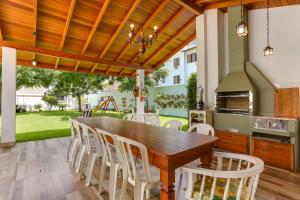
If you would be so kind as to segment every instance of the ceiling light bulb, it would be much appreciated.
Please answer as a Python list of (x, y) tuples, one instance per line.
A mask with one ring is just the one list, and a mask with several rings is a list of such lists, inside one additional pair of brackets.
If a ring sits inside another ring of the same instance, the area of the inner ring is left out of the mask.
[(131, 30), (135, 29), (134, 28), (134, 24), (131, 24), (130, 27)]
[(158, 26), (154, 26), (154, 31), (157, 32), (158, 28)]
[(132, 33), (131, 32), (128, 34), (129, 38), (133, 37), (132, 36)]
[(32, 62), (32, 66), (36, 66), (37, 64), (37, 63), (34, 59)]
[(151, 40), (153, 37), (153, 35), (150, 34), (149, 37)]

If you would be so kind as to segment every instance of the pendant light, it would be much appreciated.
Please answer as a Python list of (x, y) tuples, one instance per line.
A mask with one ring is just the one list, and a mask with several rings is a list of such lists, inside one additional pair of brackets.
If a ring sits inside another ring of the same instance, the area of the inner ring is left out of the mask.
[(244, 20), (243, 19), (243, 5), (242, 0), (241, 1), (241, 22), (237, 24), (239, 25), (236, 26), (236, 33), (238, 37), (242, 37), (247, 35), (248, 33), (248, 27)]
[(267, 45), (264, 49), (264, 56), (269, 56), (273, 55), (273, 49), (270, 45), (269, 42), (270, 44), (269, 33), (269, 0), (267, 0)]

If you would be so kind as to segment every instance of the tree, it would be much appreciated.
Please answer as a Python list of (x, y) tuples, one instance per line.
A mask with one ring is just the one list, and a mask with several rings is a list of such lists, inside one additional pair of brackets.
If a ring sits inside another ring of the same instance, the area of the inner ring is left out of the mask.
[(42, 98), (43, 101), (47, 104), (48, 110), (52, 110), (52, 106), (53, 107), (58, 105), (58, 100), (56, 96), (54, 96), (44, 95)]
[[(169, 72), (168, 71), (166, 68), (162, 68), (162, 67), (145, 77), (145, 84), (144, 89), (147, 94), (149, 88), (153, 87), (158, 84), (159, 81), (167, 77)], [(127, 92), (133, 91), (136, 85), (136, 79), (129, 78), (125, 77), (126, 78), (122, 77), (116, 79), (119, 83), (119, 90), (122, 92), (128, 91)]]
[(192, 73), (189, 77), (188, 79), (187, 86), (187, 104), (188, 110), (198, 109), (197, 108), (197, 99), (196, 101), (197, 95), (197, 75), (196, 73)]
[(51, 93), (56, 96), (66, 96), (70, 95), (77, 98), (78, 104), (78, 111), (82, 112), (81, 97), (84, 95), (86, 95), (92, 92), (95, 92), (102, 89), (102, 85), (103, 83), (107, 78), (108, 77), (101, 76), (91, 75), (72, 72), (59, 72), (61, 73), (57, 73), (51, 85)]
[[(55, 72), (54, 72), (50, 70), (35, 68), (18, 66), (16, 68), (16, 88), (17, 90), (21, 88), (22, 87), (43, 87), (48, 88), (49, 86), (52, 82)], [(2, 86), (2, 78), (0, 78), (0, 111), (1, 109), (1, 104)], [(0, 77), (2, 77), (2, 65), (0, 65)]]

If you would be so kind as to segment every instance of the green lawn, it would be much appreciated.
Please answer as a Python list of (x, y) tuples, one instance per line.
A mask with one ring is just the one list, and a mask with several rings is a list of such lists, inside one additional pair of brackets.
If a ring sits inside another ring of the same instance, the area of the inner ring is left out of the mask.
[[(81, 114), (76, 111), (45, 111), (43, 112), (35, 112), (21, 113), (17, 113), (16, 120), (17, 125), (16, 126), (16, 134), (17, 132), (16, 138), (17, 142), (21, 142), (28, 141), (45, 139), (58, 137), (62, 137), (70, 135), (68, 120), (68, 115), (74, 118), (79, 116)], [(184, 130), (188, 129), (187, 128), (187, 119), (169, 116), (160, 116), (161, 124), (163, 124), (167, 121), (171, 119), (176, 119), (181, 121), (184, 125)], [(98, 112), (93, 114), (95, 116), (99, 116), (103, 115), (110, 116), (118, 118), (122, 118), (125, 113), (117, 112), (108, 112), (104, 113)]]

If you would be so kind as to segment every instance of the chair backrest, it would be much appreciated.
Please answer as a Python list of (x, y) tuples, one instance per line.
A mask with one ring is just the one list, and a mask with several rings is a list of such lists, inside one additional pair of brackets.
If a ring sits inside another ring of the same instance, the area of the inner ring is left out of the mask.
[(118, 145), (117, 136), (107, 131), (102, 130), (100, 129), (96, 129), (97, 132), (100, 139), (103, 143), (103, 158), (106, 159), (106, 162), (112, 163), (110, 162), (122, 164), (123, 160), (120, 150), (119, 146)]
[(160, 112), (160, 110), (161, 109), (157, 108), (156, 113), (157, 116), (159, 116)]
[(146, 119), (145, 114), (134, 114), (132, 120), (133, 121), (143, 123), (147, 122), (146, 121)]
[(160, 121), (159, 117), (153, 116), (147, 120), (146, 123), (146, 124), (154, 126), (160, 126)]
[(71, 136), (72, 138), (77, 137), (78, 137), (79, 142), (81, 142), (81, 137), (79, 125), (78, 123), (80, 123), (76, 120), (75, 120), (70, 117), (69, 118), (69, 124), (71, 131)]
[(133, 118), (133, 114), (131, 113), (127, 113), (129, 114), (124, 115), (122, 119), (125, 120), (132, 120)]
[[(224, 185), (223, 199), (228, 199), (230, 192), (235, 194), (237, 200), (241, 199), (243, 194), (243, 199), (249, 199), (253, 200), (255, 195), (258, 184), (260, 174), (264, 171), (264, 163), (261, 159), (251, 156), (242, 154), (238, 154), (223, 152), (215, 152), (214, 155), (217, 159), (217, 163), (216, 170), (206, 169), (201, 168), (187, 169), (187, 171), (200, 175), (202, 175), (202, 180), (200, 184), (200, 190), (198, 191), (200, 196), (199, 199), (202, 199), (202, 196), (205, 195), (205, 183), (207, 179), (212, 178), (212, 184), (209, 193), (210, 199), (213, 199), (218, 181), (222, 180), (221, 181)], [(231, 187), (235, 183), (238, 187)]]
[(90, 154), (93, 149), (95, 151), (92, 153), (98, 153), (96, 154), (102, 155), (103, 149), (102, 151), (103, 146), (102, 148), (103, 143), (100, 140), (98, 136), (96, 131), (94, 129), (87, 125), (82, 123), (79, 123), (80, 128), (81, 126), (82, 133), (87, 150), (88, 154), (89, 152)]
[(182, 122), (177, 120), (170, 120), (166, 122), (163, 126), (163, 127), (168, 128), (179, 130), (183, 129), (182, 128)]
[(215, 134), (214, 128), (211, 125), (203, 123), (199, 123), (192, 125), (188, 130), (187, 132), (190, 133), (190, 132), (194, 132), (195, 128), (196, 129), (196, 133), (202, 134), (205, 135), (209, 135), (214, 136)]
[[(143, 172), (145, 176), (146, 180), (147, 183), (151, 183), (153, 181), (152, 178), (150, 170), (149, 162), (148, 157), (148, 152), (146, 146), (141, 143), (138, 142), (124, 137), (118, 136), (117, 135), (117, 140), (118, 140), (121, 153), (123, 158), (127, 173), (129, 182), (134, 185), (136, 177), (137, 178), (139, 178), (138, 174), (136, 174), (137, 165), (143, 168)], [(133, 150), (136, 154), (140, 155), (141, 160), (141, 164), (133, 154)]]

